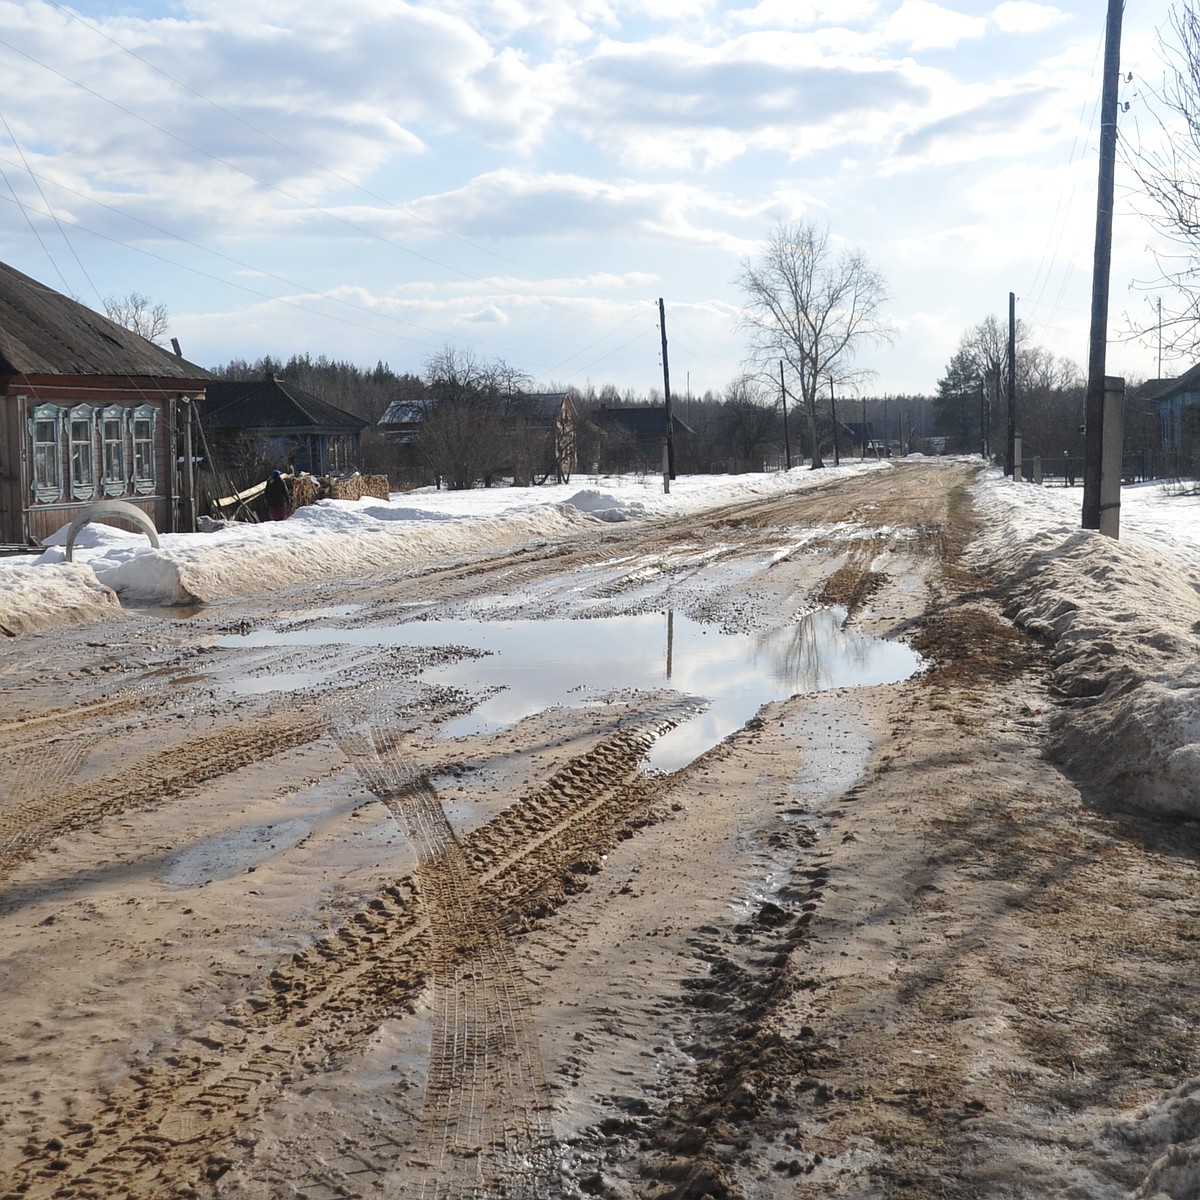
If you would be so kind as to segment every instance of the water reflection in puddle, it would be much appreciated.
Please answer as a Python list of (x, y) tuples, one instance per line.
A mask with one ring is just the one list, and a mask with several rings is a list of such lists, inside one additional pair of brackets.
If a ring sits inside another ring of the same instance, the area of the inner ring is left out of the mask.
[(686, 764), (750, 720), (763, 704), (795, 695), (846, 687), (885, 684), (908, 678), (920, 668), (920, 659), (909, 647), (841, 628), (845, 613), (839, 609), (820, 609), (787, 628), (733, 635), (674, 613), (654, 613), (589, 619), (511, 620), (428, 620), (381, 628), (264, 630), (221, 639), (221, 646), (233, 648), (291, 645), (422, 646), (456, 645), (482, 651), (485, 657), (467, 658), (424, 671), (424, 682), (472, 690), (503, 689), (442, 730), (448, 738), (500, 729), (549, 707), (577, 705), (614, 691), (671, 689), (707, 702), (703, 711), (658, 740), (647, 761), (649, 770), (672, 771)]

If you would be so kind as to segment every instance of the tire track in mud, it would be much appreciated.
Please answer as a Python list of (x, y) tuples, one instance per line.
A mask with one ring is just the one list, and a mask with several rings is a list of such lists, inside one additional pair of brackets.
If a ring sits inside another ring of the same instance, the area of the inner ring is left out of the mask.
[(385, 729), (366, 737), (343, 734), (338, 740), (370, 789), (388, 806), (417, 850), (419, 862), (415, 875), (432, 931), (431, 969), (435, 1016), (420, 1141), (404, 1172), (404, 1193), (428, 1200), (482, 1200), (497, 1196), (550, 1200), (549, 1185), (557, 1167), (554, 1143), (547, 1116), (546, 1082), (531, 1021), (530, 1000), (510, 940), (482, 899), (463, 850), (427, 777), (414, 778), (402, 759), (399, 744)]
[(42, 846), (68, 832), (92, 826), (108, 817), (132, 809), (151, 807), (241, 768), (315, 740), (324, 734), (327, 700), (299, 704), (292, 712), (261, 717), (246, 723), (225, 726), (160, 753), (154, 760), (129, 765), (122, 773), (88, 781), (85, 785), (65, 786), (82, 762), (82, 742), (62, 742), (17, 753), (15, 767), (25, 760), (31, 764), (29, 771), (14, 771), (8, 776), (17, 780), (17, 786), (0, 812), (0, 881)]
[[(544, 1082), (530, 1050), (508, 1067), (507, 1095), (513, 1099), (482, 1120), (455, 1085), (481, 1048), (489, 1063), (497, 1046), (533, 1045), (527, 1002), (505, 930), (514, 923), (547, 913), (579, 886), (577, 864), (594, 860), (631, 825), (649, 820), (659, 785), (637, 773), (641, 756), (656, 736), (675, 723), (668, 704), (581, 755), (491, 823), (461, 841), (460, 866), (446, 873), (447, 856), (427, 875), (391, 882), (338, 929), (273, 970), (260, 987), (181, 1040), (158, 1060), (135, 1068), (106, 1095), (97, 1113), (77, 1117), (54, 1137), (23, 1146), (18, 1167), (0, 1185), (3, 1200), (39, 1200), (70, 1195), (78, 1200), (160, 1200), (164, 1197), (193, 1197), (235, 1164), (233, 1141), (281, 1088), (348, 1055), (387, 1018), (409, 1013), (427, 983), (442, 970), (444, 1047), (434, 1054), (450, 1065), (433, 1068), (427, 1106), (450, 1159), (466, 1138), (538, 1152), (543, 1180), (550, 1160), (548, 1125), (540, 1101)], [(426, 1200), (496, 1196), (493, 1183), (454, 1177), (425, 1192)], [(370, 1161), (371, 1147), (392, 1142), (364, 1138), (358, 1153), (366, 1174), (382, 1184), (408, 1165)], [(311, 1184), (331, 1195), (356, 1194), (335, 1167), (313, 1165)], [(459, 895), (426, 907), (415, 901), (456, 878)], [(553, 1195), (539, 1182), (523, 1192), (514, 1178), (507, 1194), (536, 1200)], [(467, 970), (485, 960), (486, 979), (477, 990), (463, 989)], [(488, 1180), (517, 1168), (500, 1154)], [(474, 1039), (461, 1036), (472, 1004)], [(493, 914), (486, 931), (479, 928), (479, 912)], [(482, 940), (486, 955), (465, 955)]]

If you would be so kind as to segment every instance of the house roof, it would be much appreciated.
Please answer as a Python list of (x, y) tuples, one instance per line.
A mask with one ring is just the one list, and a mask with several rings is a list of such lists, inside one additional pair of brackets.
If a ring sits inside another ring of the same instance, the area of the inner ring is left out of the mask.
[[(566, 410), (571, 417), (575, 414), (567, 392), (557, 393), (519, 393), (511, 397), (508, 402), (510, 413), (522, 416), (550, 420), (556, 419)], [(405, 399), (392, 401), (377, 423), (381, 428), (408, 429), (421, 423), (429, 407), (436, 402), (433, 397), (423, 401)]]
[(1153, 401), (1166, 399), (1179, 394), (1200, 391), (1200, 364), (1198, 364), (1177, 378), (1148, 381), (1137, 391), (1141, 398)]
[(333, 432), (360, 431), (368, 426), (369, 422), (271, 374), (264, 379), (239, 381), (215, 380), (207, 385), (205, 398), (200, 406), (201, 417), (211, 428), (251, 430), (259, 432), (293, 430), (305, 430), (311, 432)]
[(568, 393), (552, 393), (525, 394), (514, 398), (513, 406), (525, 415), (548, 419), (557, 418), (568, 404)]
[(210, 373), (11, 267), (0, 262), (0, 375), (129, 376), (197, 381), (208, 379)]
[[(626, 430), (641, 441), (665, 437), (666, 428), (666, 407), (661, 406), (637, 406), (621, 408), (601, 408), (592, 415), (598, 424), (614, 425)], [(672, 412), (672, 433), (692, 433), (691, 429)]]
[(397, 400), (390, 403), (377, 424), (384, 427), (400, 425), (404, 426), (416, 424), (422, 420), (424, 411), (423, 407), (419, 402), (410, 400)]

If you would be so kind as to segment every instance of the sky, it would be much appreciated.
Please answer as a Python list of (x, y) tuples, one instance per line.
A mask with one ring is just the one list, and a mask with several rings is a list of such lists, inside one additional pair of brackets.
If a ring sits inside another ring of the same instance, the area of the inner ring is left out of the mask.
[[(0, 0), (0, 63), (7, 79), (0, 132), (0, 259), (93, 307), (135, 291), (166, 307), (184, 356), (202, 366), (303, 354), (416, 373), (447, 345), (482, 359), (502, 359), (540, 387), (612, 385), (642, 393), (663, 385), (658, 299), (664, 299), (672, 392), (721, 392), (747, 365), (737, 274), (777, 222), (812, 221), (840, 247), (861, 250), (886, 280), (894, 341), (861, 349), (867, 394), (931, 393), (964, 332), (991, 314), (1006, 320), (1010, 290), (1032, 341), (1083, 366), (1087, 361), (1105, 6), (1097, 0), (934, 3), (930, 0), (483, 0), (315, 2), (311, 0), (91, 0), (73, 7), (39, 0)], [(1118, 168), (1110, 329), (1153, 321), (1154, 234), (1127, 168)], [(1131, 146), (1156, 135), (1151, 93), (1161, 80), (1169, 4), (1130, 4), (1124, 20), (1121, 138)], [(1107, 372), (1137, 379), (1158, 375), (1154, 346), (1113, 340)], [(1163, 363), (1168, 376), (1192, 365)]]

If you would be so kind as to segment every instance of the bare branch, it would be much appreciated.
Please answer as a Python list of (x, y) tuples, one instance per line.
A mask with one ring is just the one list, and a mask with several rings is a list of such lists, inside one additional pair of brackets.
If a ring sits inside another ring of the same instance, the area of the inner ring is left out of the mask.
[(152, 306), (148, 297), (136, 290), (123, 297), (109, 296), (103, 299), (105, 312), (109, 319), (150, 341), (161, 344), (169, 325), (168, 311), (165, 304), (160, 303)]

